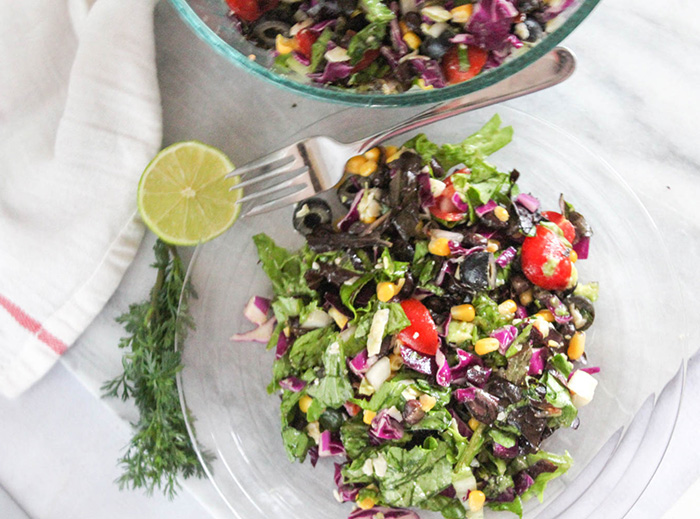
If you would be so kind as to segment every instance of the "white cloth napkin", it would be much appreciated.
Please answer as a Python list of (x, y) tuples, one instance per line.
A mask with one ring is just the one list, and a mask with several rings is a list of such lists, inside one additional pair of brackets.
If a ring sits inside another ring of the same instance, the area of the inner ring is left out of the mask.
[(118, 285), (143, 236), (144, 229), (136, 213), (136, 190), (140, 173), (161, 145), (161, 106), (156, 74), (153, 26), (154, 0), (96, 0), (39, 0), (0, 0), (0, 394), (11, 397), (19, 394), (47, 372), (100, 311)]

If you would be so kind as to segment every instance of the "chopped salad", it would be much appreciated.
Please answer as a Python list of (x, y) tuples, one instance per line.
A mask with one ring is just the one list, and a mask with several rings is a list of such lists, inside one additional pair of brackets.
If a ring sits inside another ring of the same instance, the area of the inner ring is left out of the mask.
[(501, 65), (513, 52), (535, 44), (557, 25), (559, 16), (578, 0), (283, 0), (226, 0), (236, 23), (243, 34), (258, 45), (275, 53), (275, 68), (279, 71), (299, 74), (318, 84), (350, 88), (360, 91), (396, 93), (414, 89), (440, 88), (468, 80), (486, 70)]
[(536, 495), (541, 501), (547, 484), (572, 466), (570, 454), (547, 452), (542, 443), (558, 429), (578, 427), (578, 409), (593, 399), (598, 368), (586, 365), (586, 331), (594, 322), (598, 285), (580, 282), (576, 266), (588, 256), (591, 230), (584, 217), (561, 197), (559, 211), (541, 211), (539, 199), (518, 189), (518, 171), (501, 172), (486, 157), (510, 142), (513, 131), (496, 116), (479, 131), (458, 144), (437, 145), (421, 134), (399, 147), (381, 146), (351, 159), (346, 165), (347, 179), (336, 191), (344, 213), (334, 224), (329, 203), (317, 198), (300, 203), (294, 213), (294, 227), (306, 237), (306, 244), (295, 253), (278, 246), (264, 233), (254, 237), (262, 267), (272, 283), (275, 299), (253, 297), (244, 312), (258, 327), (232, 339), (263, 342), (276, 352), (269, 392), (281, 394), (281, 435), (289, 460), (331, 458), (335, 463), (336, 499), (355, 504), (349, 518), (418, 518), (415, 508), (441, 512), (446, 519), (482, 518), (484, 507), (522, 515), (522, 502)]

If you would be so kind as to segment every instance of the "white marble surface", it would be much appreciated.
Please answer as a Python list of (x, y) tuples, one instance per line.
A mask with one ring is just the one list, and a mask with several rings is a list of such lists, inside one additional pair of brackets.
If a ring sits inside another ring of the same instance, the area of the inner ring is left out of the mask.
[[(684, 281), (681, 290), (688, 309), (700, 308), (700, 277), (694, 264), (700, 248), (700, 221), (695, 213), (700, 187), (700, 129), (699, 67), (700, 47), (694, 5), (690, 0), (671, 0), (662, 5), (628, 0), (605, 0), (566, 42), (579, 58), (579, 68), (572, 78), (559, 87), (508, 103), (575, 134), (585, 145), (605, 158), (627, 181), (648, 208), (674, 254), (675, 267)], [(135, 492), (119, 492), (112, 480), (119, 474), (114, 462), (128, 439), (132, 408), (96, 398), (100, 383), (118, 373), (120, 353), (115, 347), (122, 330), (112, 320), (132, 302), (144, 298), (152, 282), (150, 236), (110, 303), (58, 366), (34, 388), (15, 401), (0, 400), (0, 484), (32, 518), (129, 517), (228, 517), (207, 482), (195, 482), (172, 503), (159, 496), (147, 497)], [(267, 144), (292, 134), (310, 121), (335, 112), (342, 107), (305, 99), (280, 91), (234, 68), (191, 35), (167, 3), (161, 3), (156, 12), (159, 76), (163, 96), (165, 144), (193, 137), (223, 148), (240, 164), (262, 153)], [(666, 456), (650, 486), (629, 515), (633, 519), (660, 518), (677, 503), (666, 518), (694, 517), (700, 500), (692, 493), (678, 501), (686, 489), (700, 477), (700, 450), (694, 447), (700, 424), (700, 404), (693, 396), (700, 388), (700, 366), (692, 361), (677, 429)], [(387, 121), (402, 117), (407, 111), (365, 110), (366, 117), (379, 117)], [(689, 327), (688, 345), (693, 352), (698, 348), (698, 332)], [(677, 347), (670, 329), (668, 344), (659, 345), (660, 349)], [(9, 510), (0, 499), (0, 517), (12, 517)], [(649, 305), (660, 303), (655, 294), (649, 294)], [(697, 323), (696, 313), (688, 311), (687, 319)]]

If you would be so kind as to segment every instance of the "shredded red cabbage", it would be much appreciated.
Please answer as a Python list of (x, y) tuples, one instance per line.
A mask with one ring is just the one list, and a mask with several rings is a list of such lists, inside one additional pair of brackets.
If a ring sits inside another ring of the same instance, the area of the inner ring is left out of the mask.
[(590, 237), (586, 236), (581, 238), (573, 244), (573, 249), (577, 254), (579, 260), (587, 259), (589, 255)]
[(381, 409), (373, 419), (371, 423), (370, 434), (380, 439), (391, 440), (397, 440), (402, 438), (404, 433), (403, 426), (391, 416), (388, 409)]
[(296, 393), (302, 390), (306, 386), (306, 382), (303, 381), (293, 376), (291, 376), (284, 379), (280, 380), (279, 384), (282, 389), (285, 389)]
[(532, 355), (530, 361), (528, 372), (528, 375), (534, 376), (535, 375), (540, 375), (544, 369), (546, 356), (547, 352), (547, 348), (534, 348), (532, 351)]
[(480, 217), (481, 217), (490, 212), (494, 210), (498, 205), (495, 201), (491, 200), (485, 204), (475, 208), (475, 213)]
[(540, 207), (540, 203), (538, 199), (531, 195), (526, 193), (521, 193), (516, 197), (515, 202), (519, 204), (525, 208), (529, 211), (533, 213), (537, 211)]
[(496, 260), (496, 264), (502, 268), (504, 268), (512, 262), (515, 257), (517, 252), (515, 248), (510, 246), (504, 250), (499, 256)]
[(408, 509), (398, 508), (378, 507), (374, 507), (366, 510), (359, 508), (355, 509), (348, 517), (348, 519), (374, 519), (378, 517), (384, 517), (384, 519), (421, 519), (414, 511)]
[(276, 347), (276, 359), (282, 358), (288, 350), (291, 343), (286, 335), (283, 330), (280, 331)]
[(512, 325), (507, 325), (503, 327), (498, 329), (491, 333), (491, 337), (496, 338), (499, 342), (499, 352), (504, 356), (508, 348), (516, 337), (518, 333), (518, 331), (516, 327)]
[(351, 225), (360, 219), (360, 216), (358, 206), (362, 199), (364, 193), (364, 189), (360, 189), (356, 194), (350, 207), (350, 208), (344, 217), (339, 221), (337, 225), (339, 230), (343, 232), (347, 232)]
[(250, 342), (267, 343), (270, 339), (275, 326), (277, 322), (275, 318), (272, 317), (252, 330), (241, 334), (234, 334), (231, 338), (232, 341), (241, 342)]

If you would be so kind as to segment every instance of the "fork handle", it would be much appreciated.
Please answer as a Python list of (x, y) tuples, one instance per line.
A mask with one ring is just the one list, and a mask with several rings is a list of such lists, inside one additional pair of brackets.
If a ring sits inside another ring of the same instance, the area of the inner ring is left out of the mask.
[(485, 88), (446, 103), (434, 106), (393, 127), (375, 134), (359, 143), (359, 152), (365, 151), (385, 141), (402, 134), (429, 124), (463, 113), (539, 91), (559, 83), (571, 76), (575, 68), (575, 57), (571, 51), (564, 47), (557, 47), (530, 65), (507, 78)]

